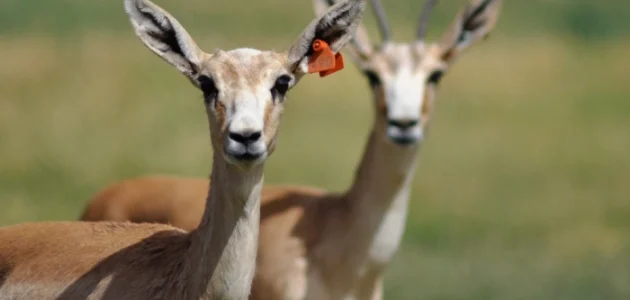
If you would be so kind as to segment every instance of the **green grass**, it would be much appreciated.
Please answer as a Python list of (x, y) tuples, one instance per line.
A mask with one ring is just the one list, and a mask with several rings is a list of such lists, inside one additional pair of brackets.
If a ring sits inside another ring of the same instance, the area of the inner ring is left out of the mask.
[[(621, 11), (597, 3), (539, 0), (530, 5), (506, 0), (506, 11), (495, 36), (465, 55), (443, 80), (432, 128), (421, 155), (413, 191), (410, 216), (402, 249), (387, 274), (386, 299), (630, 299), (630, 141), (630, 110), (628, 76), (630, 41), (618, 34)], [(56, 2), (7, 0), (0, 3), (0, 104), (0, 225), (27, 221), (75, 219), (90, 196), (110, 181), (150, 173), (168, 173), (206, 177), (210, 166), (209, 139), (201, 97), (184, 78), (146, 50), (134, 37), (118, 2), (60, 0)], [(290, 94), (276, 153), (270, 159), (265, 175), (268, 182), (307, 184), (340, 191), (349, 185), (371, 124), (371, 104), (365, 80), (351, 66), (345, 71), (325, 79), (308, 77)], [(205, 49), (251, 46), (284, 50), (312, 16), (307, 4), (282, 0), (264, 0), (237, 6), (231, 2), (187, 0), (185, 6), (166, 1), (160, 2), (182, 20)], [(570, 14), (586, 4), (598, 8), (588, 13), (607, 12), (606, 18), (596, 19), (602, 40), (570, 30)], [(403, 0), (386, 4), (400, 37), (411, 32), (414, 16)], [(451, 2), (438, 10), (433, 35), (451, 19), (456, 7)]]

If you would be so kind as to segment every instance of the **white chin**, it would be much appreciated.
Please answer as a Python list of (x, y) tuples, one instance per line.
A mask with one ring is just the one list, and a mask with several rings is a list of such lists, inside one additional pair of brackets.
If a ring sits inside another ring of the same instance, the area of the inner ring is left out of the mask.
[(405, 145), (409, 145), (416, 144), (421, 142), (424, 136), (423, 131), (419, 126), (417, 127), (405, 130), (400, 130), (399, 128), (390, 126), (387, 131), (388, 137), (396, 144)]

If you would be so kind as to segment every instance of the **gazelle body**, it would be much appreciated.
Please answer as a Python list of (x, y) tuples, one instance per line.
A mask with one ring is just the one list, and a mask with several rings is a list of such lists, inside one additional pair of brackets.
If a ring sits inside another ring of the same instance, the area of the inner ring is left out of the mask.
[[(383, 11), (378, 1), (371, 1), (376, 11), (384, 41), (377, 49), (369, 42), (364, 28), (360, 27), (352, 41), (349, 54), (369, 80), (373, 96), (375, 120), (352, 186), (345, 193), (332, 194), (316, 189), (291, 186), (264, 187), (262, 192), (260, 233), (256, 273), (252, 290), (252, 299), (381, 299), (384, 270), (399, 247), (404, 228), (417, 154), (433, 110), (436, 88), (442, 76), (464, 49), (487, 35), (494, 26), (500, 10), (501, 0), (474, 0), (459, 13), (452, 25), (438, 43), (428, 44), (423, 41), (430, 10), (436, 2), (429, 0), (421, 17), (417, 39), (410, 43), (394, 43), (389, 40), (389, 32)], [(198, 205), (199, 195), (208, 182), (203, 180), (159, 176), (132, 179), (111, 186), (94, 198), (82, 217), (90, 220), (127, 219), (133, 221), (164, 221), (188, 230), (193, 230), (199, 221)], [(322, 0), (314, 0), (317, 13), (322, 14), (332, 3)], [(161, 211), (161, 220), (154, 211)]]
[(189, 233), (168, 225), (150, 224), (75, 222), (33, 223), (0, 228), (0, 299), (247, 299), (250, 293), (256, 258), (260, 212), (260, 191), (262, 187), (264, 161), (273, 152), (286, 93), (307, 71), (306, 66), (313, 51), (309, 50), (315, 39), (326, 41), (336, 53), (350, 39), (363, 13), (365, 1), (353, 0), (340, 3), (329, 10), (326, 15), (314, 20), (286, 53), (268, 52), (245, 48), (208, 54), (200, 50), (176, 19), (148, 0), (125, 0), (125, 8), (137, 35), (148, 48), (175, 67), (203, 92), (214, 156), (211, 177), (214, 187), (204, 195), (203, 212), (199, 227)]

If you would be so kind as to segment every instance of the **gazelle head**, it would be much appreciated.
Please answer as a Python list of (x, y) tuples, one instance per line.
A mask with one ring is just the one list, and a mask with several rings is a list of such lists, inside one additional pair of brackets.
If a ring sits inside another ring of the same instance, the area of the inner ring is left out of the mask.
[(335, 54), (350, 40), (361, 19), (365, 6), (365, 0), (348, 0), (335, 5), (310, 23), (286, 53), (280, 53), (244, 48), (227, 51), (218, 50), (211, 54), (203, 52), (176, 19), (159, 7), (148, 0), (125, 0), (124, 4), (136, 34), (149, 49), (175, 67), (203, 92), (205, 105), (210, 127), (210, 135), (215, 153), (222, 153), (222, 157), (229, 163), (245, 168), (262, 163), (274, 149), (280, 120), (287, 91), (293, 87), (308, 70), (307, 65), (309, 57), (313, 54), (311, 46), (316, 38), (328, 43)]
[[(458, 14), (450, 27), (442, 36), (438, 42), (428, 43), (424, 40), (431, 10), (437, 2), (436, 0), (427, 0), (421, 13), (416, 38), (408, 43), (396, 43), (391, 41), (390, 31), (383, 8), (378, 0), (371, 0), (383, 42), (376, 48), (369, 40), (365, 27), (359, 26), (349, 48), (353, 60), (364, 73), (369, 81), (375, 99), (377, 130), (384, 134), (393, 142), (400, 145), (411, 145), (421, 141), (430, 119), (433, 108), (436, 89), (443, 75), (463, 51), (477, 41), (487, 36), (497, 21), (502, 0), (473, 0)], [(323, 14), (328, 6), (333, 4), (334, 0), (314, 0), (316, 13)]]

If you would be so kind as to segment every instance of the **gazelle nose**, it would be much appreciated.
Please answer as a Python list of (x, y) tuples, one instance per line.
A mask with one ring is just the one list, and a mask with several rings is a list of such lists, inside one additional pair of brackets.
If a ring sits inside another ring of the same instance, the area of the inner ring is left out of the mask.
[(396, 127), (402, 130), (405, 130), (411, 128), (415, 126), (419, 123), (419, 119), (389, 119), (388, 121), (388, 125), (394, 127)]
[(246, 131), (233, 132), (235, 131), (229, 132), (228, 137), (232, 140), (239, 143), (246, 145), (252, 144), (256, 142), (260, 139), (262, 135), (261, 131), (260, 131), (244, 130)]

